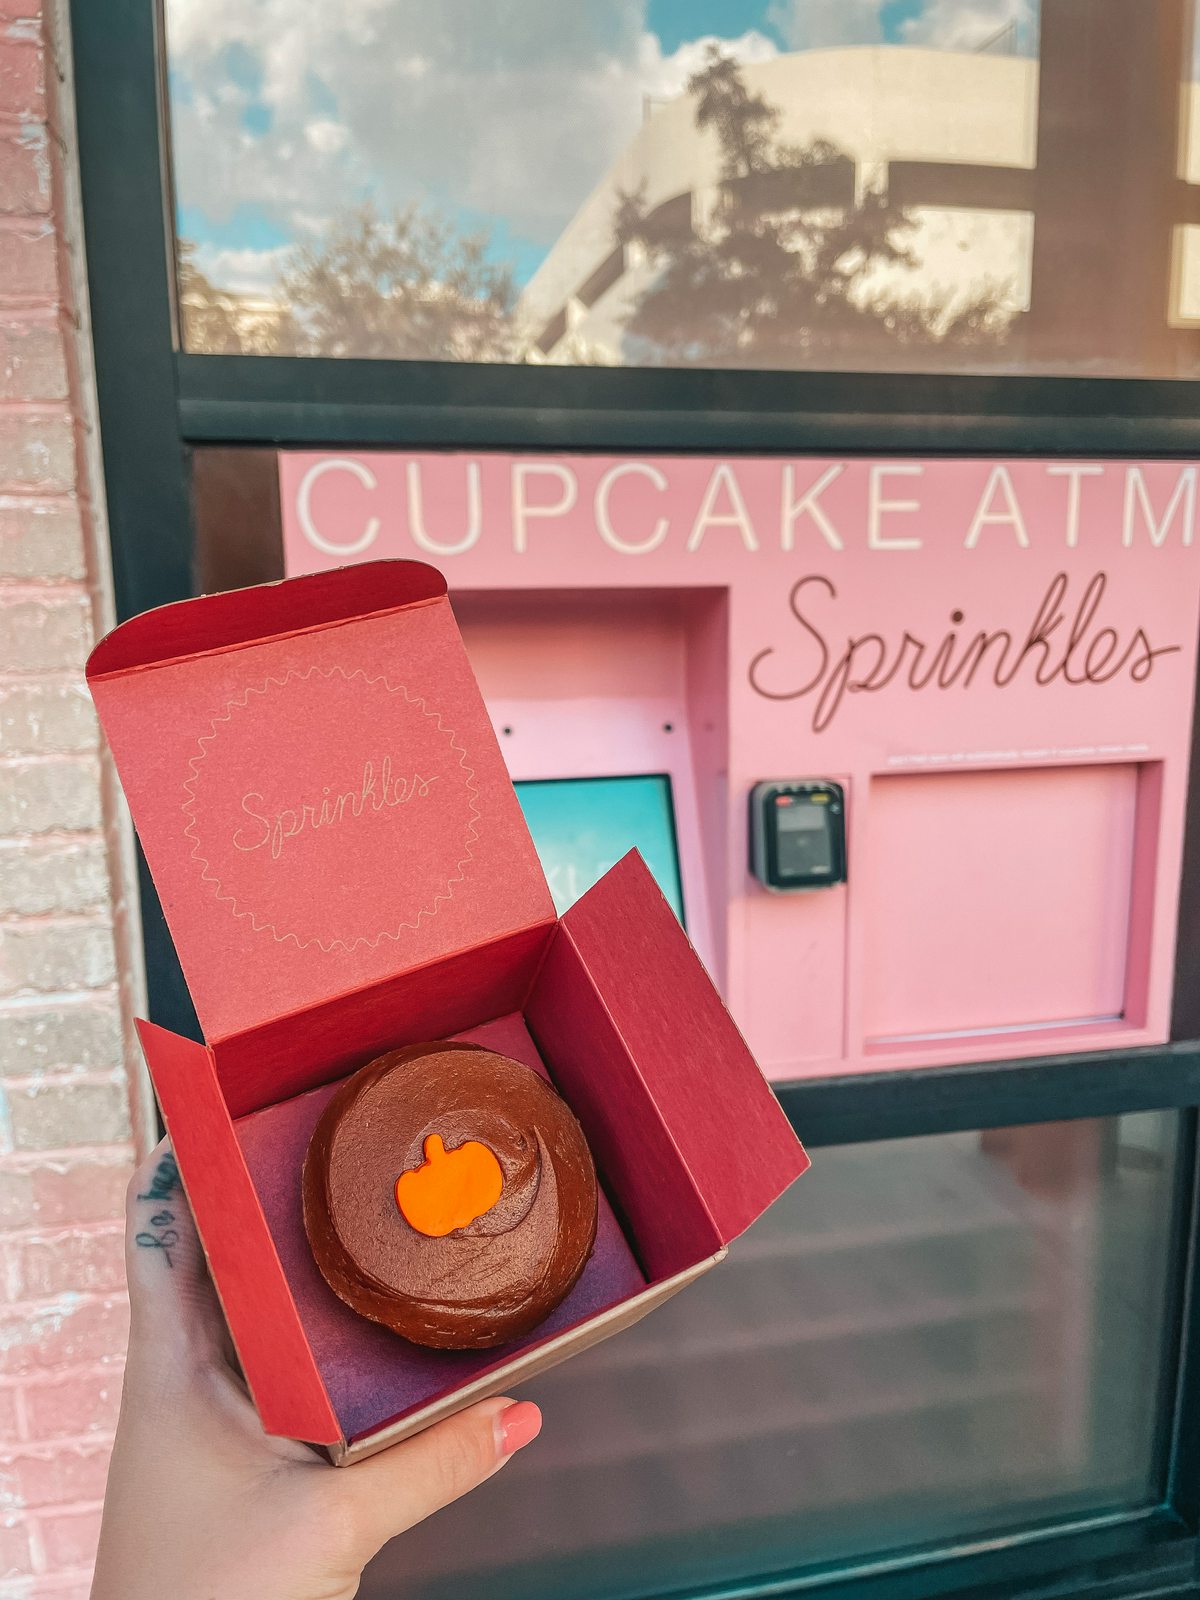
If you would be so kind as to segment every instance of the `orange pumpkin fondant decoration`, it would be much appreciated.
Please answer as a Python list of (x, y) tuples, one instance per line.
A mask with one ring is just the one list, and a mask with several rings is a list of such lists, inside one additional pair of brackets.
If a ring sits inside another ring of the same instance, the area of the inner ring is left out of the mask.
[(503, 1187), (502, 1169), (494, 1153), (485, 1145), (473, 1139), (447, 1152), (440, 1134), (431, 1134), (424, 1140), (422, 1165), (402, 1173), (394, 1186), (399, 1211), (414, 1229), (429, 1237), (441, 1237), (470, 1224), (490, 1210), (500, 1198)]

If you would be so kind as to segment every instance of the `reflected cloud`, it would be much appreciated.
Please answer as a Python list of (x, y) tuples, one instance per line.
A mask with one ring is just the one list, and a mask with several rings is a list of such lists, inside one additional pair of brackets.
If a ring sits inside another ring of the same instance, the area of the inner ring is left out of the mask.
[[(1188, 84), (1195, 51), (1190, 0), (1095, 0), (749, 0), (720, 10), (729, 35), (689, 36), (683, 0), (598, 0), (584, 9), (531, 0), (500, 8), (475, 0), (346, 0), (336, 13), (317, 0), (166, 0), (175, 191), (182, 253), (181, 298), (188, 347), (606, 365), (658, 364), (1191, 374), (1200, 315), (1200, 134), (1196, 84)], [(733, 216), (728, 125), (702, 115), (695, 85), (714, 52), (739, 75), (740, 93), (763, 106), (769, 162), (743, 164), (741, 209)], [(1112, 232), (1115, 207), (1132, 236)]]
[(796, 50), (879, 44), (884, 41), (882, 14), (887, 0), (775, 0), (770, 9), (770, 18), (782, 35), (789, 49)]

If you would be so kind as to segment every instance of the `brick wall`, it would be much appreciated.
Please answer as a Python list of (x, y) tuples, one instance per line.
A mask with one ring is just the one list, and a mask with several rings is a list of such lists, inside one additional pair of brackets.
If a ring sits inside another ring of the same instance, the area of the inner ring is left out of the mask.
[(0, 0), (0, 1597), (53, 1596), (68, 1600), (87, 1594), (126, 1333), (121, 1244), (123, 1194), (137, 1131), (149, 1137), (148, 1106), (126, 1028), (137, 980), (137, 932), (129, 888), (129, 839), (116, 808), (81, 670), (90, 640), (109, 623), (111, 601), (87, 330), (64, 0)]

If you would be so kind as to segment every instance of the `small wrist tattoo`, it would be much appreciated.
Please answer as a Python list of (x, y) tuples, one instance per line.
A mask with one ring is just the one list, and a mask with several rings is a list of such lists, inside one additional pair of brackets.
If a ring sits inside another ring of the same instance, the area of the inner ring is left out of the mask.
[(162, 1250), (168, 1266), (173, 1269), (174, 1264), (171, 1252), (178, 1242), (179, 1238), (178, 1230), (172, 1226), (175, 1220), (175, 1214), (167, 1209), (156, 1213), (150, 1219), (150, 1228), (157, 1228), (160, 1232), (140, 1231), (135, 1236), (135, 1244), (142, 1248)]
[(173, 1154), (168, 1153), (157, 1165), (148, 1190), (136, 1197), (140, 1200), (158, 1201), (168, 1199), (180, 1189), (180, 1182), (178, 1170)]
[[(170, 1269), (174, 1266), (172, 1251), (179, 1241), (179, 1232), (175, 1226), (176, 1216), (174, 1211), (162, 1207), (150, 1217), (148, 1228), (135, 1234), (134, 1242), (140, 1248), (161, 1250)], [(159, 1203), (169, 1199), (181, 1189), (177, 1165), (172, 1154), (168, 1154), (158, 1163), (147, 1191), (138, 1195), (138, 1200)]]

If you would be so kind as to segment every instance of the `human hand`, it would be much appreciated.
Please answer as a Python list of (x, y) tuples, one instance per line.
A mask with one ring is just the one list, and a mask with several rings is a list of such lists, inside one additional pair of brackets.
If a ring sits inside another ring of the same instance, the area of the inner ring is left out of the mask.
[(229, 1338), (169, 1146), (164, 1140), (135, 1173), (128, 1190), (126, 1252), (132, 1327), (121, 1409), (109, 1475), (91, 1600), (211, 1600), (245, 1596), (260, 1600), (349, 1600), (357, 1591), (362, 1568), (385, 1542), (489, 1478), (539, 1432), (541, 1418), (536, 1405), (488, 1399), (365, 1461), (336, 1470), (303, 1444), (267, 1436), (233, 1364)]

